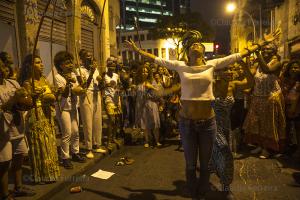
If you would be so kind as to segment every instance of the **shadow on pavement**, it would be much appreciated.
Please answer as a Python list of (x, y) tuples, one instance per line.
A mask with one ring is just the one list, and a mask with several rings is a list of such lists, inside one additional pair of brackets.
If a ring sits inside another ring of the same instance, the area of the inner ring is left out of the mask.
[(107, 192), (103, 192), (96, 190), (86, 188), (82, 188), (86, 191), (94, 193), (106, 198), (114, 200), (157, 200), (157, 198), (151, 193), (150, 192), (146, 193), (133, 193), (128, 196), (128, 198), (121, 197)]

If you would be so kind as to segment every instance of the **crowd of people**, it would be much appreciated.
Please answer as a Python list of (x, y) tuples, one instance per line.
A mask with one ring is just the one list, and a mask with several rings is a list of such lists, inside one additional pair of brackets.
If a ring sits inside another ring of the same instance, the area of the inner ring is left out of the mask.
[[(289, 148), (295, 144), (294, 137), (298, 148), (292, 156), (300, 161), (300, 60), (282, 61), (273, 42), (279, 33), (270, 34), (265, 41), (251, 46), (239, 53), (222, 58), (205, 61), (204, 56), (205, 48), (200, 42), (201, 38), (198, 32), (192, 31), (184, 35), (183, 44), (188, 59), (182, 61), (171, 61), (159, 58), (141, 50), (131, 41), (127, 41), (127, 47), (147, 58), (125, 67), (121, 59), (113, 56), (107, 59), (106, 69), (99, 68), (91, 53), (83, 49), (76, 56), (66, 51), (61, 51), (56, 54), (53, 62), (57, 73), (53, 77), (53, 83), (49, 84), (43, 72), (44, 65), (40, 56), (31, 54), (25, 57), (21, 69), (14, 68), (10, 55), (5, 52), (0, 52), (0, 128), (0, 183), (1, 199), (13, 199), (18, 196), (33, 195), (34, 191), (22, 186), (22, 166), (24, 158), (28, 156), (30, 161), (33, 183), (52, 183), (58, 180), (60, 173), (59, 164), (68, 170), (73, 168), (72, 162), (84, 163), (88, 159), (94, 159), (94, 153), (107, 153), (126, 136), (125, 128), (139, 129), (144, 135), (144, 148), (154, 147), (161, 148), (168, 137), (176, 136), (178, 127), (186, 161), (186, 179), (193, 199), (203, 198), (209, 189), (210, 172), (216, 172), (230, 199), (230, 185), (233, 180), (233, 155), (238, 156), (244, 146), (251, 144), (257, 147), (250, 153), (259, 154), (261, 160), (289, 152)], [(13, 173), (15, 184), (12, 197), (8, 190), (8, 172), (10, 168)], [(103, 140), (102, 111), (107, 113), (107, 140)], [(83, 127), (85, 152), (80, 151), (80, 123)], [(198, 153), (200, 161), (200, 182), (197, 181), (196, 172)], [(57, 145), (57, 135), (61, 135), (61, 143)], [(56, 126), (60, 127), (58, 132)]]

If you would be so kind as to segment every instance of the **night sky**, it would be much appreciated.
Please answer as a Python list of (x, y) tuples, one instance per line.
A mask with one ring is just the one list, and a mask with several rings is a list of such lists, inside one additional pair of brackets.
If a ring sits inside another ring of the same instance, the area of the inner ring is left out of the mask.
[(200, 12), (202, 16), (205, 21), (214, 29), (216, 34), (215, 41), (217, 43), (220, 45), (219, 54), (225, 54), (229, 53), (230, 47), (230, 25), (232, 17), (233, 16), (231, 16), (225, 12), (225, 8), (226, 4), (229, 1), (223, 0), (191, 0), (191, 5), (192, 11)]

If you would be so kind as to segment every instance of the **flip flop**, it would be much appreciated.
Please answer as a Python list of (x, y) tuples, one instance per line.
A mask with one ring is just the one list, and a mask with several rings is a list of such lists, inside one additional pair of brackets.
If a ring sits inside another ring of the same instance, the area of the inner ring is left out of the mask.
[(134, 160), (130, 158), (126, 157), (123, 157), (119, 159), (124, 162), (126, 165), (130, 165), (134, 163)]
[(124, 166), (126, 164), (122, 161), (117, 161), (115, 165), (118, 166)]

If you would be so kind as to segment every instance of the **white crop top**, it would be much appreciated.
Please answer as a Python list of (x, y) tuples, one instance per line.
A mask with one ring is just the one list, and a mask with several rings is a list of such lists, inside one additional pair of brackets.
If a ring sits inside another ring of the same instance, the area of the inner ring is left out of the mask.
[(164, 66), (169, 69), (177, 71), (180, 77), (181, 81), (181, 100), (214, 100), (212, 83), (213, 85), (213, 73), (215, 69), (220, 69), (228, 66), (229, 65), (241, 60), (242, 59), (239, 53), (236, 53), (223, 58), (215, 59), (207, 61), (206, 65), (196, 66), (189, 66), (183, 61), (166, 60), (158, 57), (155, 59), (155, 63), (159, 65)]

